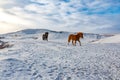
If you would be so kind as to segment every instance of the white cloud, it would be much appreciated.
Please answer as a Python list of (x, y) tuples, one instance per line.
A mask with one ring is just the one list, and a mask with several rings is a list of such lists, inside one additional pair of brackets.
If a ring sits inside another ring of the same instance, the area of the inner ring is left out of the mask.
[(14, 24), (21, 24), (26, 25), (30, 24), (30, 22), (26, 20), (21, 18), (21, 17), (13, 15), (6, 13), (3, 11), (1, 11), (0, 14), (0, 21), (1, 21)]
[(12, 32), (22, 29), (24, 29), (15, 24), (8, 23), (4, 22), (0, 22), (0, 34), (11, 32)]
[(2, 6), (6, 4), (13, 4), (13, 1), (9, 0), (3, 0), (0, 2), (0, 6)]

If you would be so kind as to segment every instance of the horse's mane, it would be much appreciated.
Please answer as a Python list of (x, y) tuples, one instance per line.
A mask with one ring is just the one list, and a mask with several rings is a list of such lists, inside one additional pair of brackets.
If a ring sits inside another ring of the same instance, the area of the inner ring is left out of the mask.
[(78, 32), (77, 35), (78, 38), (81, 38), (79, 37), (83, 38), (83, 33), (82, 32)]

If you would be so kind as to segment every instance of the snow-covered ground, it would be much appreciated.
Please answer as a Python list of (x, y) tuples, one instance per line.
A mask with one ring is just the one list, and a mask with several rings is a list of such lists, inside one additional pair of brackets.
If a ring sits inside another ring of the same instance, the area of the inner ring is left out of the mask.
[[(42, 33), (41, 31), (41, 34), (34, 32), (36, 34), (30, 33), (32, 34), (26, 34), (20, 33), (16, 35), (13, 35), (17, 33), (14, 33), (10, 35), (7, 34), (5, 39), (2, 40), (4, 41), (8, 41), (9, 43), (14, 45), (14, 46), (0, 50), (0, 80), (120, 80), (120, 43), (107, 43), (102, 44), (96, 43), (97, 44), (89, 43), (92, 39), (87, 37), (86, 37), (80, 41), (82, 42), (82, 46), (76, 45), (78, 46), (67, 45), (67, 37), (69, 33), (67, 32), (60, 32), (64, 34), (57, 33), (59, 34), (53, 34), (57, 32), (53, 32), (48, 36), (50, 37), (48, 42), (46, 41), (42, 41), (41, 37)], [(115, 39), (114, 40), (120, 39), (115, 37), (114, 36)], [(96, 37), (92, 37), (94, 41), (95, 38)]]

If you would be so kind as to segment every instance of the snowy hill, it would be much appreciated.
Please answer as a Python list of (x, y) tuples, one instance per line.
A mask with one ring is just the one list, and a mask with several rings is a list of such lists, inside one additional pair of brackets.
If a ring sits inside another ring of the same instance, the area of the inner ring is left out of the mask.
[[(84, 34), (85, 38), (80, 42), (82, 42), (82, 46), (77, 45), (75, 46), (71, 45), (67, 45), (66, 39), (70, 32), (64, 32), (50, 31), (50, 37), (48, 42), (41, 39), (41, 36), (45, 30), (43, 30), (43, 32), (39, 30), (34, 30), (36, 31), (28, 32), (31, 30), (22, 30), (24, 31), (20, 31), (13, 33), (2, 35), (4, 37), (3, 41), (8, 41), (9, 43), (14, 45), (8, 48), (0, 49), (0, 80), (119, 80), (120, 78), (120, 44), (114, 44), (116, 43), (108, 44), (90, 44), (88, 43), (84, 44), (83, 40), (90, 41), (86, 39), (91, 39), (93, 38), (93, 40), (98, 38), (97, 34), (87, 34), (89, 33)], [(38, 38), (36, 40), (35, 36), (36, 37)]]
[[(69, 34), (74, 34), (77, 32), (71, 32), (59, 31), (55, 31), (44, 29), (26, 29), (24, 30), (23, 30), (15, 32), (2, 35), (2, 36), (10, 39), (11, 38), (27, 39), (36, 38), (41, 39), (42, 38), (42, 34), (46, 32), (49, 32), (49, 40), (55, 40), (59, 41), (57, 40), (62, 41), (60, 40), (65, 41), (67, 41)], [(111, 36), (111, 35), (108, 36), (104, 35), (89, 33), (84, 33), (84, 39), (80, 40), (84, 43), (87, 43), (100, 39)]]
[(98, 40), (99, 41), (93, 42), (96, 43), (120, 43), (120, 34), (117, 34), (117, 35), (110, 37)]

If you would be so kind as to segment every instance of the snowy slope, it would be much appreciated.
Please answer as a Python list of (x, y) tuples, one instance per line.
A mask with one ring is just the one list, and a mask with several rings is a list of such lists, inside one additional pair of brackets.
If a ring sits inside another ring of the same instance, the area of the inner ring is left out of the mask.
[(120, 78), (119, 73), (120, 75), (120, 48), (119, 50), (120, 44), (114, 44), (116, 43), (108, 44), (82, 44), (82, 46), (76, 45), (78, 46), (67, 45), (66, 38), (62, 39), (60, 39), (64, 36), (60, 36), (58, 39), (53, 37), (57, 36), (52, 34), (56, 33), (55, 32), (51, 33), (51, 37), (49, 41), (42, 41), (41, 38), (35, 39), (34, 36), (38, 37), (38, 33), (32, 34), (26, 34), (22, 35), (23, 33), (20, 34), (20, 36), (13, 36), (9, 35), (4, 39), (2, 40), (7, 41), (11, 44), (15, 44), (12, 47), (3, 49), (0, 50), (0, 80), (119, 80)]
[[(2, 35), (1, 36), (1, 37), (5, 37), (7, 40), (7, 38), (10, 39), (12, 38), (15, 39), (13, 38), (18, 39), (28, 39), (35, 38), (33, 39), (37, 38), (42, 39), (42, 37), (43, 33), (48, 32), (49, 32), (49, 40), (65, 41), (67, 41), (69, 34), (74, 34), (77, 32), (69, 32), (59, 31), (55, 31), (44, 29), (26, 29), (24, 30), (23, 30), (15, 32)], [(111, 36), (111, 35), (108, 36), (104, 35), (89, 33), (84, 33), (84, 39), (81, 39), (81, 40), (83, 43), (87, 43), (98, 40), (99, 39), (105, 38)]]
[(93, 42), (96, 43), (120, 43), (120, 34), (117, 34), (117, 35), (110, 37), (98, 40), (99, 41)]

